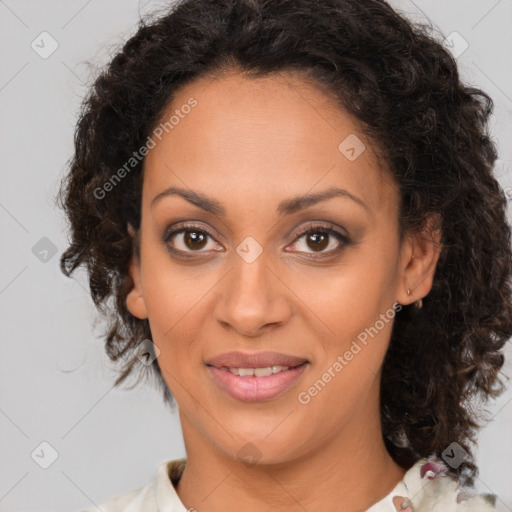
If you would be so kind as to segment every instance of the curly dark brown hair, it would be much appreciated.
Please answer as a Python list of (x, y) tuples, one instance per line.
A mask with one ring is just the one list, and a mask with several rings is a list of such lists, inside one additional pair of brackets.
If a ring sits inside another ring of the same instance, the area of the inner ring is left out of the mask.
[[(503, 346), (512, 335), (511, 277), (512, 272), (511, 233), (506, 218), (506, 197), (492, 173), (497, 154), (487, 126), (494, 105), (487, 94), (461, 82), (455, 60), (444, 47), (432, 25), (412, 23), (381, 0), (183, 0), (170, 6), (161, 16), (140, 18), (138, 29), (95, 80), (82, 106), (74, 137), (75, 151), (57, 197), (69, 220), (72, 240), (61, 258), (61, 269), (68, 277), (80, 265), (86, 266), (93, 302), (107, 320), (106, 351), (111, 360), (125, 363), (114, 385), (119, 385), (132, 371), (145, 369), (136, 356), (138, 344), (152, 337), (148, 321), (133, 317), (127, 309), (125, 299), (133, 284), (128, 274), (128, 262), (139, 243), (127, 234), (127, 222), (140, 229), (143, 158), (102, 198), (99, 191), (145, 142), (178, 89), (193, 80), (234, 68), (248, 77), (258, 77), (281, 71), (298, 71), (307, 79), (333, 94), (343, 109), (355, 117), (382, 154), (400, 189), (400, 234), (422, 230), (429, 213), (441, 218), (442, 246), (432, 288), (421, 309), (406, 306), (396, 315), (389, 348), (384, 361), (381, 385), (381, 414), (383, 433), (388, 452), (405, 469), (422, 457), (441, 453), (455, 440), (469, 453), (465, 463), (449, 470), (470, 486), (478, 472), (470, 449), (480, 425), (473, 400), (498, 396), (504, 389), (499, 373), (504, 361)], [(163, 388), (165, 403), (173, 403), (156, 358), (150, 368)]]

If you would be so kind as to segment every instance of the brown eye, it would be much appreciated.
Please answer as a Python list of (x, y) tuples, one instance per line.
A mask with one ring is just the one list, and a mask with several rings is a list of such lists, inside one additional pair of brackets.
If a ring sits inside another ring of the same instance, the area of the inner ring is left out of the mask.
[(308, 229), (295, 233), (295, 239), (291, 252), (295, 251), (304, 253), (310, 257), (318, 257), (331, 256), (337, 253), (350, 243), (349, 238), (331, 227), (322, 225), (310, 226)]
[(187, 247), (193, 250), (201, 249), (204, 247), (207, 237), (204, 233), (196, 231), (184, 231), (183, 241)]
[(310, 234), (306, 235), (307, 242), (308, 246), (316, 251), (321, 251), (327, 247), (329, 239), (329, 234), (326, 234), (317, 232), (317, 233)]
[[(295, 241), (292, 246), (291, 252), (297, 252), (306, 254), (310, 258), (331, 256), (339, 252), (350, 243), (349, 238), (331, 227), (323, 225), (311, 226), (307, 229), (299, 232), (295, 234)], [(189, 253), (207, 253), (211, 251), (220, 251), (223, 249), (215, 240), (212, 234), (202, 227), (193, 225), (180, 225), (163, 237), (163, 241), (167, 245), (169, 250), (175, 253), (176, 255)]]
[[(204, 229), (191, 225), (189, 226), (181, 226), (165, 235), (163, 241), (171, 250), (184, 253), (199, 252), (206, 252), (209, 250), (216, 250), (213, 236), (207, 231)], [(208, 247), (209, 239), (211, 240), (211, 247)]]

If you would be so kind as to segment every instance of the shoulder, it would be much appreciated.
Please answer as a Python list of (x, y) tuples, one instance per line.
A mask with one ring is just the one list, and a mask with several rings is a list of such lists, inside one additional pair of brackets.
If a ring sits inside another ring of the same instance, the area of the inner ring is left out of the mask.
[[(472, 487), (461, 486), (456, 476), (449, 472), (447, 465), (439, 458), (432, 456), (427, 459), (423, 459), (413, 466), (404, 478), (410, 497), (405, 498), (411, 505), (410, 511), (420, 511), (425, 512), (437, 510), (460, 512), (490, 512), (495, 511), (496, 495), (479, 493)], [(398, 510), (404, 509), (399, 496), (394, 499), (394, 504), (399, 506)]]
[(125, 493), (116, 495), (93, 506), (76, 512), (159, 512), (164, 504), (168, 507), (172, 505), (172, 511), (179, 501), (172, 482), (180, 478), (186, 463), (186, 459), (176, 459), (174, 460), (168, 460), (160, 463), (157, 469), (155, 478), (151, 482)]
[(108, 499), (101, 502), (96, 506), (81, 510), (80, 512), (152, 512), (157, 510), (155, 507), (151, 508), (151, 487), (155, 484), (149, 483), (143, 486), (123, 494), (116, 495)]

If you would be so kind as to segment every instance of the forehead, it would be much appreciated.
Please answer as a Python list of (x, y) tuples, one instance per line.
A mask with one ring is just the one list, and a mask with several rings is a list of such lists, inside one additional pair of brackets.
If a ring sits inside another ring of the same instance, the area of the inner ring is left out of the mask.
[(333, 98), (294, 73), (282, 72), (263, 78), (249, 79), (238, 73), (234, 72), (216, 77), (205, 77), (186, 85), (177, 92), (161, 117), (159, 125), (167, 127), (145, 159), (144, 194), (152, 197), (171, 185), (189, 188), (250, 207), (249, 198), (256, 198), (260, 206), (270, 206), (285, 197), (323, 190), (332, 186), (342, 187), (361, 198), (375, 211), (396, 207), (397, 193), (395, 185), (389, 174), (380, 163), (373, 148), (355, 121), (336, 104)]

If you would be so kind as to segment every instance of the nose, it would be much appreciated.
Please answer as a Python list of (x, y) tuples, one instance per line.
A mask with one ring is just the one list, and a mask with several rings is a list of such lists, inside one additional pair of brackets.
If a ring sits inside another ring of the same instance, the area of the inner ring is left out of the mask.
[(222, 281), (221, 287), (217, 289), (219, 296), (214, 309), (215, 318), (226, 327), (234, 329), (238, 334), (248, 337), (255, 337), (271, 328), (283, 325), (289, 320), (293, 312), (291, 301), (292, 294), (289, 289), (279, 276), (279, 271), (269, 266), (268, 258), (261, 254), (255, 261), (247, 262), (241, 257), (235, 255), (232, 269)]

